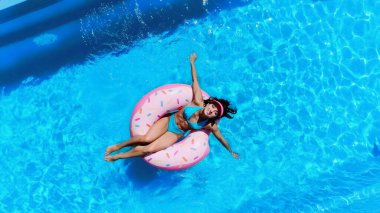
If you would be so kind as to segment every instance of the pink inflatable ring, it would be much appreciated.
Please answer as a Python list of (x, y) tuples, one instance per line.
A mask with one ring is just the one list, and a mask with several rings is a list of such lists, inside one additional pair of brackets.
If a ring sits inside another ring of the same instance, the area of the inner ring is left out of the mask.
[[(155, 89), (147, 94), (138, 102), (133, 111), (130, 123), (130, 130), (131, 136), (138, 135), (143, 135), (147, 133), (152, 124), (153, 124), (168, 112), (190, 104), (193, 96), (191, 85), (179, 84), (169, 84)], [(199, 130), (195, 131), (192, 131), (181, 140), (167, 148), (158, 152), (145, 156), (144, 160), (150, 164), (158, 168), (168, 170), (178, 170), (185, 169), (199, 162), (207, 156), (210, 150), (209, 145), (209, 131), (203, 130)], [(203, 98), (206, 99), (210, 96), (203, 91), (202, 92)]]

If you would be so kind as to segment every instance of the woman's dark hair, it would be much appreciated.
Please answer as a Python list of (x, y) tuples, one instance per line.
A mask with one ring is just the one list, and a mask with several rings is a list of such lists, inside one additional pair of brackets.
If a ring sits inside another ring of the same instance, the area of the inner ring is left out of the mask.
[(230, 119), (231, 119), (234, 117), (230, 114), (235, 114), (237, 113), (237, 109), (235, 108), (231, 108), (230, 105), (231, 105), (229, 101), (224, 99), (220, 99), (215, 97), (210, 97), (209, 99), (205, 100), (204, 101), (204, 106), (205, 106), (210, 103), (211, 104), (215, 100), (221, 103), (223, 107), (223, 114), (220, 116), (216, 118), (210, 119), (210, 123), (213, 125), (217, 119), (224, 117), (226, 117)]

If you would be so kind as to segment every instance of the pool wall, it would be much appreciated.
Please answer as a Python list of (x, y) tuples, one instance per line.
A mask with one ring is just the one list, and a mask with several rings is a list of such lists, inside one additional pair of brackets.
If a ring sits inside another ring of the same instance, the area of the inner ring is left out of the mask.
[[(139, 0), (131, 1), (122, 1), (118, 0), (108, 1), (95, 0), (91, 1), (75, 1), (47, 1), (43, 3), (23, 3), (0, 11), (0, 58), (4, 59), (0, 61), (0, 85), (5, 85), (19, 81), (29, 76), (38, 76), (53, 72), (63, 65), (79, 63), (85, 60), (88, 55), (112, 51), (120, 48), (127, 47), (137, 40), (145, 37), (150, 34), (161, 33), (173, 29), (187, 19), (196, 18), (214, 12), (247, 4), (248, 0), (229, 1), (225, 0), (203, 1), (184, 0), (150, 1)], [(119, 39), (111, 45), (106, 45), (111, 36)]]

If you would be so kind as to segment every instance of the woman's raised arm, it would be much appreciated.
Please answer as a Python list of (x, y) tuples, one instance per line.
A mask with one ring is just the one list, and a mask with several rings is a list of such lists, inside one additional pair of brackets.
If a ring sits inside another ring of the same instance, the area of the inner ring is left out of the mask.
[(230, 153), (234, 158), (239, 159), (241, 159), (240, 158), (239, 154), (233, 151), (228, 143), (224, 138), (221, 133), (217, 125), (218, 124), (213, 124), (215, 125), (210, 125), (208, 128), (211, 130), (214, 135), (218, 140)]
[(197, 74), (195, 64), (197, 57), (196, 53), (194, 53), (190, 55), (190, 62), (191, 68), (192, 82), (193, 98), (192, 103), (198, 106), (203, 106), (203, 99), (201, 89), (197, 78)]

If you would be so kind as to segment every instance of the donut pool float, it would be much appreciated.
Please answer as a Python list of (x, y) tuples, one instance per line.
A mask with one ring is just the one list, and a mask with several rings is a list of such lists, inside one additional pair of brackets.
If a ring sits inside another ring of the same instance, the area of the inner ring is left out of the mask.
[[(138, 102), (133, 111), (130, 122), (130, 130), (131, 136), (138, 135), (142, 135), (146, 134), (151, 126), (158, 120), (172, 110), (176, 110), (191, 103), (193, 95), (192, 88), (190, 85), (182, 84), (169, 84), (157, 88), (147, 94)], [(178, 170), (185, 169), (196, 164), (206, 157), (210, 151), (209, 142), (209, 135), (210, 131), (206, 130), (194, 130), (169, 147), (165, 149), (148, 155), (143, 158), (146, 162), (158, 168), (168, 170)], [(202, 90), (202, 95), (205, 100), (210, 96)]]

